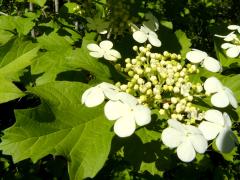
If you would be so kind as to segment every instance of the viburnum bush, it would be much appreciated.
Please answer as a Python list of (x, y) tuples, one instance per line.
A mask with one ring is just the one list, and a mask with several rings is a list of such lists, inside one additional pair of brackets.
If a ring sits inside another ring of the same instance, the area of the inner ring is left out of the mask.
[[(134, 0), (130, 1), (104, 0), (94, 1), (88, 0), (61, 2), (55, 0), (54, 11), (50, 7), (52, 1), (40, 0), (32, 0), (28, 2), (31, 9), (26, 9), (26, 2), (19, 1), (19, 6), (10, 7), (6, 4), (2, 4), (10, 9), (1, 12), (0, 21), (0, 103), (4, 104), (13, 103), (15, 124), (3, 129), (1, 138), (0, 149), (4, 155), (10, 155), (15, 164), (30, 158), (35, 164), (48, 155), (55, 157), (61, 156), (65, 158), (67, 162), (69, 179), (76, 180), (87, 178), (97, 178), (102, 171), (106, 173), (126, 179), (133, 178), (121, 175), (116, 175), (117, 171), (112, 167), (111, 171), (106, 170), (112, 162), (118, 162), (113, 165), (119, 168), (123, 162), (128, 172), (145, 173), (159, 177), (167, 177), (166, 174), (179, 166), (189, 168), (194, 165), (198, 169), (205, 166), (210, 168), (214, 168), (213, 157), (223, 158), (233, 166), (239, 162), (239, 122), (240, 110), (238, 104), (240, 100), (240, 78), (239, 74), (240, 48), (240, 25), (225, 25), (230, 32), (223, 34), (217, 32), (213, 37), (215, 42), (215, 55), (197, 47), (191, 47), (191, 41), (181, 29), (176, 30), (170, 21), (163, 20), (159, 17), (155, 6), (149, 8), (151, 2)], [(235, 172), (229, 171), (232, 177), (237, 176)]]

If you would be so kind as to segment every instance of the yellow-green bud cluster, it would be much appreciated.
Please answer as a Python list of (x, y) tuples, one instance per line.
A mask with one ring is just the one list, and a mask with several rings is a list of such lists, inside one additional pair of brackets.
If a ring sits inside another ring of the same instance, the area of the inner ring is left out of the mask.
[(196, 65), (192, 64), (184, 64), (184, 63), (180, 55), (173, 53), (173, 54), (166, 51), (162, 54), (158, 53), (152, 53), (151, 50), (152, 46), (149, 44), (145, 47), (141, 46), (141, 47), (134, 46), (133, 50), (137, 52), (137, 56), (132, 59), (129, 58), (125, 59), (125, 65), (121, 66), (120, 64), (116, 65), (117, 69), (129, 75), (129, 82), (126, 84), (122, 84), (119, 82), (116, 84), (121, 90), (131, 94), (139, 98), (139, 102), (147, 105), (152, 108), (158, 108), (161, 115), (168, 114), (172, 118), (180, 120), (185, 120), (190, 124), (195, 122), (195, 120), (200, 120), (202, 117), (202, 113), (192, 103), (195, 96), (203, 96), (203, 86), (199, 83), (194, 84), (189, 81), (189, 76), (192, 74), (198, 73), (199, 71)]

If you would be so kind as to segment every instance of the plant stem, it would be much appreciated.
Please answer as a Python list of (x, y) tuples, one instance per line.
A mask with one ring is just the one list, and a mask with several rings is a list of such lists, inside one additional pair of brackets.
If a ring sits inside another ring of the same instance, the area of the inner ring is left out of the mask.
[(59, 0), (54, 0), (55, 12), (57, 15), (59, 12)]
[[(29, 8), (30, 12), (33, 12), (34, 9), (33, 4), (34, 3), (29, 2)], [(35, 32), (34, 27), (31, 31), (31, 37), (34, 38), (35, 38)]]

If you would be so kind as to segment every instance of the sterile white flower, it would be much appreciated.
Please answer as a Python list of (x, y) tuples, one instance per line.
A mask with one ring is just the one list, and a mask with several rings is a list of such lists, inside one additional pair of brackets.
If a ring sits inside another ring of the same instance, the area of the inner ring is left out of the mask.
[(86, 90), (82, 95), (82, 104), (84, 104), (88, 107), (94, 107), (99, 105), (106, 99), (104, 98), (114, 99), (119, 90), (117, 87), (111, 84), (104, 82), (94, 87), (92, 87)]
[(228, 88), (222, 85), (222, 83), (215, 77), (209, 77), (204, 83), (204, 88), (207, 94), (213, 94), (211, 98), (211, 103), (215, 106), (221, 108), (227, 107), (230, 103), (234, 108), (237, 108), (238, 104), (236, 99), (234, 96), (233, 92)]
[(208, 55), (207, 53), (197, 49), (192, 49), (192, 51), (188, 52), (186, 55), (186, 57), (190, 62), (195, 63), (201, 63), (203, 67), (209, 71), (213, 72), (217, 72), (221, 71), (222, 68), (220, 62), (217, 60), (209, 56)]
[(117, 59), (121, 58), (121, 54), (117, 51), (114, 49), (112, 49), (113, 45), (113, 43), (112, 42), (108, 40), (103, 40), (105, 41), (100, 42), (99, 46), (96, 44), (92, 43), (87, 45), (87, 49), (91, 52), (89, 54), (93, 57), (97, 58), (101, 58), (103, 57), (108, 60), (112, 61), (116, 61)]
[(127, 93), (121, 92), (115, 96), (115, 99), (110, 99), (106, 104), (104, 108), (105, 116), (110, 120), (116, 120), (115, 124), (114, 125), (114, 132), (120, 137), (127, 137), (133, 134), (136, 128), (136, 123), (138, 126), (142, 126), (147, 124), (150, 123), (151, 119), (151, 112), (149, 108), (142, 105), (138, 104), (138, 100), (133, 96)]
[(196, 152), (200, 153), (204, 153), (206, 150), (208, 146), (207, 140), (204, 137), (200, 130), (194, 126), (181, 124), (181, 123), (174, 119), (169, 119), (168, 121), (169, 127), (163, 130), (161, 138), (164, 144), (169, 147), (172, 148), (176, 148), (177, 146), (177, 155), (179, 159), (185, 162), (189, 162), (193, 160), (196, 156)]
[(229, 43), (223, 43), (221, 46), (222, 49), (226, 50), (226, 55), (231, 58), (235, 58), (239, 56), (240, 52), (240, 45), (237, 45)]
[(235, 143), (237, 140), (231, 129), (232, 124), (230, 118), (228, 114), (224, 112), (224, 113), (214, 109), (211, 109), (205, 112), (204, 120), (205, 119), (207, 120), (202, 122), (201, 122), (199, 126), (199, 128), (202, 132), (204, 136), (207, 140), (212, 140), (216, 138), (216, 145), (218, 149), (222, 152), (227, 153), (231, 151), (235, 146)]
[(227, 28), (230, 30), (237, 30), (239, 34), (240, 32), (240, 26), (238, 25), (229, 25)]
[(144, 25), (140, 27), (140, 29), (134, 32), (133, 35), (134, 40), (135, 40), (140, 43), (143, 43), (147, 41), (147, 40), (154, 46), (159, 47), (161, 46), (161, 42), (158, 38), (157, 34), (146, 26), (146, 25), (142, 24)]
[(215, 34), (214, 36), (219, 37), (225, 39), (223, 40), (229, 42), (235, 40), (237, 37), (236, 33), (235, 35), (234, 32), (232, 32), (227, 35), (225, 36)]

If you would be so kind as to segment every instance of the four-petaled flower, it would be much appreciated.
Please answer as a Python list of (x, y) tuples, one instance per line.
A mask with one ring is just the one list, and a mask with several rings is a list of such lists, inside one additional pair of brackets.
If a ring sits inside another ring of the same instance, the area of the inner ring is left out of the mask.
[(117, 87), (111, 84), (104, 82), (94, 87), (92, 87), (88, 89), (83, 93), (82, 98), (82, 104), (84, 104), (88, 107), (94, 107), (100, 105), (105, 99), (106, 98), (110, 99), (114, 99), (119, 90)]
[(234, 96), (233, 92), (228, 88), (222, 85), (222, 83), (215, 77), (209, 77), (204, 83), (204, 88), (206, 92), (206, 93), (210, 94), (214, 93), (211, 98), (211, 103), (215, 106), (221, 108), (227, 107), (230, 103), (235, 109), (238, 106), (236, 98)]
[(217, 72), (221, 71), (222, 68), (220, 62), (217, 60), (209, 56), (208, 55), (206, 52), (201, 51), (197, 49), (193, 49), (193, 50), (187, 53), (186, 56), (186, 57), (190, 62), (195, 63), (202, 63), (202, 66), (209, 71), (213, 72)]
[(176, 120), (174, 119), (169, 119), (168, 121), (169, 127), (163, 130), (161, 138), (164, 144), (169, 147), (172, 148), (176, 148), (177, 146), (177, 155), (179, 159), (185, 162), (189, 162), (193, 160), (196, 156), (196, 152), (200, 153), (204, 153), (206, 150), (208, 146), (207, 140), (204, 137), (201, 131), (197, 128), (191, 125), (186, 125), (182, 124)]
[(206, 110), (204, 118), (208, 121), (204, 121), (200, 123), (199, 128), (202, 132), (204, 136), (207, 140), (212, 140), (216, 138), (216, 145), (218, 149), (222, 152), (227, 153), (231, 151), (235, 146), (235, 143), (237, 140), (231, 129), (231, 125), (232, 125), (229, 115), (226, 113), (225, 112), (223, 113), (219, 111), (214, 109), (211, 109), (207, 111)]
[(138, 104), (138, 100), (133, 96), (129, 94), (122, 92), (121, 92), (117, 94), (114, 99), (110, 99), (106, 104), (104, 108), (105, 116), (110, 120), (116, 120), (115, 124), (114, 125), (114, 132), (120, 137), (127, 137), (133, 134), (136, 128), (136, 123), (138, 126), (142, 126), (147, 124), (150, 123), (151, 119), (151, 112), (149, 108), (142, 105)]
[(147, 40), (154, 46), (159, 47), (161, 46), (161, 42), (158, 38), (157, 34), (145, 25), (143, 24), (144, 25), (140, 27), (140, 29), (134, 32), (133, 35), (134, 40), (135, 40), (140, 43), (143, 43), (147, 41)]
[(221, 46), (222, 49), (226, 50), (226, 55), (231, 58), (235, 58), (239, 56), (240, 52), (240, 45), (237, 45), (229, 43), (223, 43)]
[(93, 44), (89, 44), (88, 43), (87, 48), (90, 52), (89, 54), (93, 57), (97, 58), (101, 58), (103, 57), (108, 60), (112, 61), (116, 61), (117, 59), (121, 58), (121, 54), (117, 51), (114, 49), (112, 49), (113, 45), (113, 43), (111, 41), (105, 40), (101, 42), (100, 41), (99, 47), (97, 44), (91, 43)]

